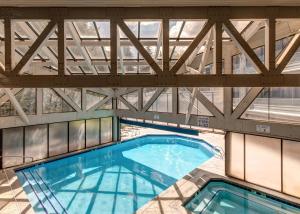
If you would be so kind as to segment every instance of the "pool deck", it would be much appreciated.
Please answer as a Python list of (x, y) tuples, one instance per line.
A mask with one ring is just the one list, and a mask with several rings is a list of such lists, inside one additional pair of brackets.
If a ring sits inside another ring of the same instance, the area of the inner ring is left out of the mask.
[[(300, 204), (300, 200), (274, 191), (243, 182), (238, 180), (225, 177), (225, 163), (224, 159), (225, 153), (221, 156), (215, 156), (210, 159), (178, 181), (173, 185), (145, 205), (136, 212), (139, 214), (184, 214), (189, 213), (182, 205), (197, 191), (208, 181), (213, 178), (224, 178), (265, 192), (285, 199)], [(0, 172), (0, 214), (12, 214), (16, 213), (27, 214), (35, 213), (32, 208), (22, 187), (18, 181), (18, 180), (13, 168)], [(179, 135), (187, 136), (204, 140), (212, 145), (217, 146), (224, 151), (224, 135), (211, 133), (202, 133), (197, 136), (193, 136), (181, 134), (177, 134)], [(150, 134), (176, 134), (171, 132), (158, 130), (147, 128), (140, 128), (139, 130), (135, 130), (132, 135), (123, 136), (121, 140), (124, 140), (143, 135)], [(51, 160), (64, 157), (84, 151), (96, 148), (97, 147), (74, 152), (70, 154), (66, 154), (46, 159)], [(35, 162), (35, 163), (46, 161), (44, 160)]]
[(1, 171), (0, 174), (0, 213), (3, 214), (13, 214), (17, 213), (28, 214), (34, 214), (34, 212), (27, 197), (27, 196), (19, 182), (14, 170), (10, 169), (9, 170)]

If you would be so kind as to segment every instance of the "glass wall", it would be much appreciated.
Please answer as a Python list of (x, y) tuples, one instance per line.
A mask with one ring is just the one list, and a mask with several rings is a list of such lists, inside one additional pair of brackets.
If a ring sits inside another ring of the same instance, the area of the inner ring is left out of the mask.
[[(165, 89), (150, 107), (148, 110), (149, 111), (163, 112), (167, 112), (171, 113), (172, 111), (172, 89), (170, 88), (166, 89)], [(155, 93), (157, 89), (158, 88), (144, 88), (143, 91), (143, 106), (145, 106)]]
[[(15, 96), (17, 100), (20, 104), (22, 108), (27, 115), (31, 115), (36, 114), (36, 89), (30, 88), (24, 88), (15, 94)], [(0, 116), (6, 117), (9, 116), (17, 116), (18, 114), (13, 105), (8, 98), (7, 101), (3, 103), (1, 103), (0, 108)], [(19, 89), (14, 89), (17, 90)], [(4, 95), (3, 93), (2, 96)]]
[(48, 88), (44, 88), (43, 91), (43, 113), (56, 113), (67, 112), (71, 112), (75, 110), (68, 104), (52, 89)]
[(73, 121), (69, 123), (69, 151), (73, 151), (85, 148), (85, 121), (83, 120), (79, 121)]
[(49, 124), (49, 156), (53, 156), (61, 154), (68, 152), (68, 124), (67, 122), (63, 122), (61, 123), (57, 123)]
[[(192, 94), (188, 89), (184, 88), (178, 88), (178, 108), (179, 113), (186, 114), (188, 111), (189, 105), (192, 98)], [(212, 116), (212, 115), (207, 109), (199, 100), (195, 99), (192, 107), (191, 114), (193, 115), (197, 115)]]
[(101, 121), (101, 143), (105, 143), (113, 141), (112, 140), (112, 118), (110, 117), (106, 118), (102, 118)]
[[(242, 53), (232, 56), (232, 69), (233, 74), (251, 74), (260, 73), (258, 70), (257, 72), (251, 61)], [(263, 63), (264, 61), (264, 46), (260, 46), (262, 47), (255, 48), (254, 51), (258, 57)]]
[[(263, 90), (243, 115), (242, 118), (247, 119), (270, 121), (280, 122), (295, 123), (300, 123), (300, 87), (274, 87), (272, 88), (264, 88)], [(247, 74), (258, 73), (248, 59), (242, 54), (237, 54), (232, 57), (232, 66), (234, 74)], [(300, 73), (300, 49), (299, 47), (283, 71), (283, 73), (290, 74), (296, 74)], [(239, 88), (233, 88), (233, 107), (234, 109), (247, 93), (250, 88), (243, 87)], [(291, 37), (287, 37), (276, 41), (276, 56), (279, 56), (290, 41)], [(254, 51), (262, 62), (264, 62), (264, 46), (254, 48)]]
[(32, 160), (37, 160), (62, 154), (77, 150), (99, 145), (102, 143), (107, 143), (112, 141), (113, 121), (112, 117), (94, 119), (56, 123), (15, 128), (11, 128), (0, 130), (0, 138), (2, 133), (2, 152), (2, 167), (6, 168), (7, 167), (19, 165), (25, 162), (31, 162)]
[[(138, 107), (138, 93), (137, 91), (135, 92), (129, 93), (121, 96), (123, 97), (126, 101), (127, 101), (133, 106), (137, 109)], [(118, 101), (117, 105), (118, 109), (128, 109), (128, 107), (119, 99), (116, 101)]]
[[(37, 160), (41, 159), (46, 158), (48, 153), (47, 138), (48, 138), (47, 133), (47, 125), (38, 125), (36, 126), (31, 126), (25, 127), (25, 156), (34, 158), (33, 159), (33, 160)], [(31, 161), (27, 159), (28, 163), (29, 162)]]
[(2, 152), (3, 160), (3, 168), (21, 164), (23, 163), (23, 127), (16, 127), (18, 128), (4, 129), (2, 134), (3, 136), (3, 145), (2, 149), (3, 153)]
[(87, 90), (86, 93), (86, 108), (89, 109), (99, 102), (105, 98), (105, 96), (103, 95), (90, 90)]
[[(270, 88), (264, 88), (258, 96), (245, 112), (242, 116), (242, 118), (247, 119), (259, 120), (280, 122), (293, 123), (300, 123), (300, 87), (274, 87)], [(244, 88), (238, 88), (242, 93), (235, 91), (234, 96), (234, 104), (237, 100), (241, 100), (243, 98), (236, 97), (244, 94)]]
[(92, 119), (90, 120), (86, 120), (86, 147), (88, 147), (95, 146), (100, 144), (100, 123), (99, 119)]

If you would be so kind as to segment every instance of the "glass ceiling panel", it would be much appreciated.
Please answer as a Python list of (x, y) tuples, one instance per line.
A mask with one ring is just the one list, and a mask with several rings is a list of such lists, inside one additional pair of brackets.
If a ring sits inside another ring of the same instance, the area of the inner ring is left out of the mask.
[(29, 49), (29, 47), (27, 46), (18, 46), (17, 48), (16, 46), (16, 51), (22, 55), (23, 57), (25, 54)]
[(169, 38), (176, 38), (178, 37), (182, 27), (183, 21), (179, 21), (173, 20), (169, 22)]
[[(52, 53), (53, 51), (56, 56), (58, 55), (57, 52), (58, 54), (57, 46), (51, 46), (50, 48), (52, 51)], [(73, 59), (69, 52), (67, 51), (65, 51), (66, 57), (66, 59)]]
[[(153, 57), (151, 58), (155, 58), (157, 47), (158, 46), (144, 46), (145, 50), (147, 50), (147, 52)], [(142, 59), (143, 59), (143, 57), (140, 53), (139, 55), (139, 58)]]
[(103, 54), (103, 52), (100, 46), (86, 46), (86, 48), (88, 52), (88, 53), (92, 59), (103, 59), (105, 58)]
[(69, 46), (68, 48), (71, 52), (71, 53), (75, 58), (76, 59), (84, 59), (81, 53), (80, 48), (79, 48), (75, 46)]
[(20, 38), (24, 39), (30, 39), (30, 35), (22, 28), (25, 28), (31, 31), (32, 30), (28, 29), (28, 27), (26, 23), (22, 22), (15, 22), (15, 31), (17, 35), (18, 33), (18, 37), (16, 34), (15, 37), (16, 38), (22, 37)]
[(90, 66), (86, 65), (81, 65), (80, 67), (84, 72), (86, 74), (93, 74), (93, 71), (92, 71)]
[(104, 48), (105, 54), (107, 59), (110, 59), (110, 46), (105, 46)]
[(160, 29), (160, 21), (144, 21), (140, 22), (140, 38), (158, 38)]
[(242, 32), (249, 24), (251, 21), (246, 21), (242, 20), (244, 21), (238, 20), (233, 20), (231, 21), (232, 23), (238, 31), (238, 32)]
[(191, 21), (186, 21), (181, 34), (180, 37), (181, 38), (192, 38), (196, 37), (199, 32), (200, 32), (202, 28), (205, 23), (205, 21), (201, 20), (193, 20)]
[(73, 22), (81, 38), (96, 38), (98, 37), (97, 34), (94, 24), (92, 21), (87, 21), (85, 22), (82, 21), (78, 22)]
[(140, 65), (139, 68), (139, 73), (148, 74), (153, 72), (153, 71), (149, 65)]
[(171, 57), (172, 61), (174, 59), (179, 59), (187, 48), (187, 46), (176, 46), (174, 51), (172, 55), (172, 59)]
[(124, 66), (125, 72), (126, 73), (137, 73), (138, 68), (137, 67), (136, 65), (131, 65), (127, 66)]
[[(138, 22), (136, 21), (125, 21), (125, 22), (128, 27), (137, 38), (138, 36)], [(118, 27), (120, 35), (120, 38), (127, 38), (127, 37), (122, 31), (119, 27)]]
[(109, 73), (109, 69), (108, 66), (102, 65), (95, 65), (95, 67), (97, 71), (97, 72), (101, 74), (102, 73)]
[[(45, 55), (44, 48), (41, 48), (37, 55), (33, 58), (36, 59), (40, 59), (40, 57), (38, 56), (40, 56), (44, 59), (49, 59), (48, 55), (46, 53)], [(45, 48), (47, 48), (46, 46)]]
[[(240, 33), (249, 25), (251, 21), (250, 20), (246, 21), (242, 20), (244, 21), (238, 20), (231, 20), (231, 22)], [(222, 35), (223, 38), (229, 39), (231, 37), (227, 34), (228, 33), (224, 31)]]
[(158, 54), (157, 59), (162, 59), (162, 50), (163, 52), (162, 47), (160, 47), (159, 50)]
[(100, 35), (100, 38), (110, 38), (110, 22), (108, 21), (96, 21), (96, 23), (97, 29)]
[(123, 46), (121, 47), (122, 51), (121, 51), (123, 55), (123, 59), (137, 59), (138, 55), (138, 53), (137, 49), (133, 46)]
[(30, 26), (32, 26), (35, 31), (39, 34), (42, 32), (47, 25), (48, 21), (31, 21), (29, 22), (28, 22)]
[(70, 65), (68, 67), (67, 65), (67, 70), (68, 68), (70, 72), (74, 74), (82, 74), (83, 73), (79, 67), (78, 66), (74, 66)]
[[(48, 24), (50, 22), (47, 20), (41, 21), (37, 21), (33, 20), (35, 21), (29, 21), (28, 23), (29, 27), (30, 25), (32, 29), (33, 27), (34, 32), (35, 31), (39, 36)], [(57, 36), (54, 32), (50, 37), (50, 38), (54, 39), (52, 38), (57, 38)]]

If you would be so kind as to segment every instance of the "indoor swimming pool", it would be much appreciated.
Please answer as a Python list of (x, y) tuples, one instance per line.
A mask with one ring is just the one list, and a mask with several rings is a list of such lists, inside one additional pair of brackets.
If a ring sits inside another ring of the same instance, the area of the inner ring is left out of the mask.
[(300, 214), (300, 208), (290, 205), (267, 195), (262, 193), (257, 192), (253, 190), (247, 189), (237, 186), (221, 181), (210, 181), (193, 199), (187, 203), (185, 207), (194, 214), (222, 214), (226, 213), (235, 214), (269, 214), (273, 213), (282, 214)]
[(191, 138), (173, 135), (148, 135), (110, 146), (50, 162), (38, 165), (18, 171), (17, 175), (28, 197), (33, 208), (36, 213), (66, 213), (73, 214), (77, 213), (126, 214), (131, 214), (182, 177), (204, 162), (211, 158), (214, 154), (211, 146), (203, 141)]

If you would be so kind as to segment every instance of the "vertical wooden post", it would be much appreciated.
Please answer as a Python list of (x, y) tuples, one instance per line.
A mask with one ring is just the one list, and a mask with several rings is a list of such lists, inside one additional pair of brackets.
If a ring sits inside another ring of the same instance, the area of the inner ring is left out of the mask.
[(169, 19), (163, 19), (162, 25), (163, 25), (162, 31), (163, 35), (163, 44), (162, 48), (163, 52), (163, 71), (164, 73), (169, 72)]
[(276, 22), (274, 18), (269, 18), (271, 19), (266, 20), (265, 29), (265, 66), (270, 70), (268, 71), (273, 73), (275, 70), (275, 42), (276, 44), (275, 26)]
[(13, 22), (10, 18), (6, 18), (4, 21), (5, 43), (5, 72), (10, 72), (13, 70), (14, 64), (14, 26)]
[(222, 75), (222, 22), (218, 21), (215, 23), (214, 32), (214, 47), (213, 52), (214, 66), (215, 74), (218, 75)]
[(110, 33), (111, 39), (110, 47), (111, 61), (111, 74), (113, 75), (117, 75), (117, 41), (117, 29), (118, 31), (117, 24), (117, 20), (113, 19), (111, 19)]
[(58, 75), (61, 76), (65, 75), (65, 66), (66, 62), (65, 58), (66, 42), (65, 22), (65, 21), (63, 20), (65, 19), (60, 19), (57, 24), (58, 28)]

